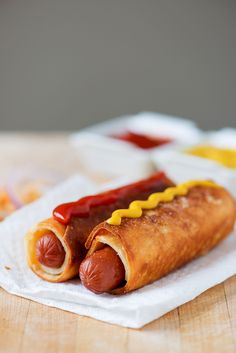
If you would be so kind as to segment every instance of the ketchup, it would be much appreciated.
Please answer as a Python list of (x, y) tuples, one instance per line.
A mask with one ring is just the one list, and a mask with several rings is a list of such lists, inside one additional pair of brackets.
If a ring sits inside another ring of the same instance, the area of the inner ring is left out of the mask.
[(142, 134), (141, 134), (128, 131), (120, 134), (115, 134), (111, 135), (111, 137), (124, 141), (129, 142), (143, 149), (149, 149), (155, 147), (161, 146), (161, 145), (169, 143), (174, 140), (170, 139), (172, 138), (164, 137), (153, 137)]
[(158, 181), (159, 181), (167, 177), (164, 172), (159, 172), (146, 179), (115, 189), (95, 195), (91, 196), (87, 196), (80, 199), (78, 201), (62, 204), (56, 207), (53, 212), (53, 216), (56, 220), (65, 225), (69, 223), (72, 216), (85, 217), (89, 217), (91, 208), (99, 206), (114, 204), (117, 200), (122, 199), (126, 195), (133, 192), (137, 190), (141, 191), (145, 191)]

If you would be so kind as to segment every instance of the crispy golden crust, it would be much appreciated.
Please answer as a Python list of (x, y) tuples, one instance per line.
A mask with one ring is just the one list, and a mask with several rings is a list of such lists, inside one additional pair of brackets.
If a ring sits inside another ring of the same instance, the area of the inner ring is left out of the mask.
[(196, 257), (206, 253), (228, 235), (232, 230), (234, 225), (236, 212), (235, 202), (228, 192), (222, 188), (215, 188), (203, 186), (197, 186), (190, 189), (186, 196), (176, 197), (172, 202), (160, 204), (156, 209), (150, 210), (145, 210), (142, 217), (134, 219), (123, 218), (120, 226), (113, 226), (105, 222), (97, 226), (90, 235), (86, 243), (86, 247), (89, 248), (88, 256), (98, 249), (107, 244), (116, 250), (120, 257), (124, 265), (126, 272), (126, 284), (124, 287), (114, 290), (113, 293), (118, 294), (125, 293), (141, 287), (158, 279), (181, 266)]
[[(99, 219), (95, 217), (93, 220), (89, 218), (79, 219), (74, 218), (68, 226), (65, 226), (52, 218), (47, 219), (39, 223), (26, 234), (25, 240), (27, 259), (28, 264), (34, 273), (43, 279), (52, 282), (62, 282), (72, 278), (79, 274), (79, 266), (86, 254), (86, 250), (84, 246), (86, 238), (92, 229), (95, 222), (99, 223)], [(48, 233), (49, 232), (53, 232), (63, 245), (65, 252), (65, 259), (63, 265), (58, 269), (52, 269), (40, 264), (36, 256), (36, 244), (39, 238)]]
[[(30, 268), (40, 277), (48, 281), (55, 282), (59, 282), (64, 281), (73, 276), (76, 272), (76, 268), (75, 263), (73, 265), (73, 256), (70, 250), (69, 244), (64, 240), (66, 228), (58, 222), (53, 219), (48, 219), (39, 223), (32, 229), (26, 234), (25, 241), (27, 257), (27, 261)], [(49, 231), (53, 232), (57, 236), (61, 242), (64, 248), (66, 253), (65, 260), (63, 264), (59, 270), (50, 272), (50, 269), (43, 266), (38, 262), (36, 255), (36, 243), (39, 238), (43, 235), (48, 233)]]
[[(65, 281), (79, 274), (79, 266), (86, 254), (85, 243), (92, 229), (101, 222), (108, 218), (115, 209), (120, 208), (127, 207), (131, 201), (137, 198), (146, 199), (150, 193), (158, 191), (163, 191), (168, 187), (174, 185), (172, 181), (165, 177), (165, 178), (158, 180), (151, 187), (144, 191), (134, 190), (121, 199), (110, 205), (99, 206), (92, 209), (89, 217), (84, 218), (76, 217), (72, 218), (68, 226), (65, 226), (52, 218), (47, 219), (39, 223), (27, 233), (25, 239), (27, 258), (29, 267), (40, 277), (45, 280), (52, 282), (60, 282)], [(50, 231), (53, 232), (61, 242), (64, 248), (66, 254), (64, 264), (58, 269), (52, 269), (41, 265), (36, 258), (36, 241), (42, 236)]]

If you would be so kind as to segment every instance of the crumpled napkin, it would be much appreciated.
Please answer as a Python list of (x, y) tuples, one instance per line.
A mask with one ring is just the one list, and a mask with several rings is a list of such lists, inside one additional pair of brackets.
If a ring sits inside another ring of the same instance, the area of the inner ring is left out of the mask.
[[(143, 288), (122, 296), (113, 296), (108, 294), (96, 295), (81, 286), (79, 279), (75, 279), (66, 283), (53, 284), (45, 282), (32, 273), (28, 268), (26, 264), (23, 238), (27, 230), (37, 222), (50, 216), (52, 210), (58, 203), (76, 199), (87, 194), (98, 192), (98, 187), (86, 178), (79, 176), (75, 176), (55, 188), (42, 198), (16, 212), (0, 224), (0, 232), (2, 240), (0, 254), (0, 285), (9, 292), (35, 301), (43, 304), (91, 317), (107, 322), (133, 328), (139, 328), (180, 305), (192, 299), (207, 289), (223, 281), (236, 273), (236, 249), (235, 232), (207, 255), (193, 261), (189, 264), (156, 282)], [(103, 190), (114, 185), (110, 184), (103, 186)], [(123, 184), (119, 180), (119, 185)]]

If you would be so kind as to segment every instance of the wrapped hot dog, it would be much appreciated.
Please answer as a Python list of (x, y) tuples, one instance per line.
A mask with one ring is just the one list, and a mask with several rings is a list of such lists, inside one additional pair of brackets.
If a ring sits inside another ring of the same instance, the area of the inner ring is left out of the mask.
[(175, 187), (170, 187), (163, 192), (150, 195), (146, 201), (135, 201), (131, 203), (128, 209), (122, 209), (114, 211), (111, 218), (95, 227), (86, 242), (86, 246), (89, 250), (86, 258), (80, 266), (80, 276), (83, 284), (89, 289), (96, 293), (109, 292), (115, 294), (123, 294), (144, 286), (162, 277), (198, 256), (205, 254), (227, 236), (233, 230), (236, 213), (236, 207), (234, 199), (225, 189), (210, 181), (192, 181)]
[(118, 208), (128, 207), (129, 203), (137, 198), (146, 199), (150, 193), (161, 191), (174, 184), (166, 176), (163, 172), (159, 172), (148, 178), (132, 184), (96, 195), (85, 197), (76, 202), (60, 205), (53, 211), (53, 217), (42, 221), (29, 231), (25, 239), (28, 264), (31, 269), (40, 277), (48, 281), (55, 282), (60, 282), (65, 281), (79, 274), (79, 266), (86, 254), (85, 243), (89, 234), (96, 225), (107, 219), (114, 210)]

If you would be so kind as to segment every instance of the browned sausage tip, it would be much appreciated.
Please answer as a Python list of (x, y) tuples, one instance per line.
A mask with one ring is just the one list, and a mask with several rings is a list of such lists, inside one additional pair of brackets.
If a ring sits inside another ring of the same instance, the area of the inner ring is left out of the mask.
[(83, 260), (80, 266), (80, 278), (83, 285), (90, 290), (98, 294), (111, 291), (119, 286), (124, 282), (125, 278), (125, 270), (123, 264), (120, 259), (116, 252), (110, 247), (106, 246), (106, 247), (93, 253), (92, 255)]

